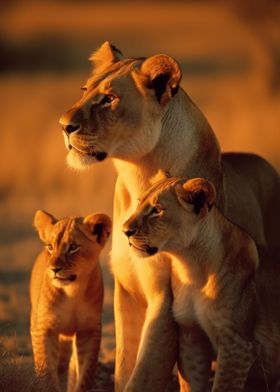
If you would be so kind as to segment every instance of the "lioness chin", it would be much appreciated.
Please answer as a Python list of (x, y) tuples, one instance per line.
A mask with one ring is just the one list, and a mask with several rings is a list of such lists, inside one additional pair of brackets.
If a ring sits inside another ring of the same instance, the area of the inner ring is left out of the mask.
[[(187, 181), (173, 177), (164, 179), (152, 186), (139, 203), (133, 215), (125, 222), (123, 229), (133, 250), (144, 257), (149, 257), (151, 253), (164, 252), (170, 257), (172, 266), (171, 279), (174, 299), (172, 308), (174, 316), (180, 328), (180, 353), (178, 364), (181, 375), (190, 382), (190, 391), (208, 391), (211, 362), (214, 351), (217, 358), (215, 379), (212, 390), (216, 392), (233, 391), (244, 391), (246, 381), (251, 367), (255, 378), (268, 384), (270, 390), (274, 392), (280, 372), (280, 313), (266, 303), (280, 302), (279, 290), (274, 290), (280, 280), (280, 262), (273, 271), (265, 261), (259, 269), (259, 256), (254, 242), (248, 234), (225, 218), (215, 205), (216, 191), (212, 183), (202, 178), (195, 178)], [(265, 375), (260, 368), (268, 369)], [(182, 378), (182, 390), (184, 390), (184, 382)]]
[(116, 366), (115, 377), (116, 391), (163, 391), (169, 379), (176, 359), (180, 357), (177, 328), (172, 315), (172, 290), (170, 282), (170, 262), (155, 254), (148, 262), (143, 262), (130, 250), (125, 236), (122, 232), (122, 225), (136, 207), (137, 199), (150, 185), (150, 181), (160, 168), (174, 176), (189, 177), (200, 176), (212, 181), (217, 190), (217, 204), (226, 217), (249, 233), (258, 245), (265, 247), (277, 245), (280, 241), (276, 223), (280, 216), (279, 211), (280, 180), (278, 175), (268, 163), (258, 156), (249, 154), (221, 154), (218, 142), (206, 119), (180, 86), (181, 72), (178, 62), (166, 55), (157, 55), (146, 58), (125, 58), (118, 49), (106, 42), (91, 56), (93, 71), (83, 88), (83, 97), (60, 118), (68, 152), (68, 161), (71, 166), (80, 167), (108, 158), (112, 158), (118, 174), (115, 194), (113, 240), (111, 263), (115, 281), (114, 303), (116, 327)]

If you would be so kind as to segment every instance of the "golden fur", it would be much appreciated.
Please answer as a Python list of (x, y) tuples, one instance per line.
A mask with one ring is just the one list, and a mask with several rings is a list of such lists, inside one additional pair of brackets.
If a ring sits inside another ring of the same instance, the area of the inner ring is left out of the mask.
[[(98, 259), (100, 252), (105, 244), (111, 229), (111, 221), (108, 216), (101, 214), (92, 214), (85, 218), (73, 217), (65, 218), (57, 221), (54, 217), (47, 213), (39, 210), (35, 215), (34, 224), (45, 247), (36, 260), (32, 272), (30, 287), (31, 305), (31, 332), (36, 374), (40, 378), (47, 391), (60, 391), (58, 373), (68, 367), (68, 354), (72, 354), (69, 367), (68, 390), (77, 392), (88, 391), (93, 385), (101, 338), (101, 320), (103, 300), (103, 285), (102, 274)], [(72, 342), (72, 351), (68, 348)]]
[[(226, 219), (213, 204), (215, 200), (215, 187), (205, 179), (198, 178), (186, 181), (176, 178), (168, 178), (157, 183), (149, 190), (140, 201), (135, 212), (124, 225), (124, 231), (127, 235), (131, 246), (138, 255), (146, 257), (157, 252), (166, 252), (172, 260), (172, 290), (174, 295), (173, 314), (181, 330), (180, 339), (184, 347), (179, 358), (179, 369), (183, 377), (189, 381), (191, 391), (207, 391), (213, 347), (217, 355), (217, 365), (213, 391), (243, 391), (249, 370), (258, 356), (258, 361), (266, 371), (266, 377), (271, 389), (280, 373), (280, 320), (279, 313), (272, 305), (275, 300), (279, 304), (280, 296), (277, 289), (273, 291), (280, 281), (279, 267), (271, 269), (264, 263), (258, 268), (259, 262), (258, 253), (254, 242), (249, 235)], [(253, 376), (265, 379), (264, 372)]]
[(68, 161), (71, 166), (80, 167), (112, 157), (118, 173), (115, 196), (114, 211), (113, 243), (111, 263), (115, 279), (116, 359), (116, 391), (163, 391), (169, 379), (177, 354), (177, 329), (172, 316), (172, 297), (170, 281), (171, 266), (163, 255), (156, 255), (148, 262), (141, 260), (129, 249), (127, 240), (122, 232), (122, 225), (135, 209), (139, 197), (151, 184), (151, 178), (161, 169), (179, 177), (204, 177), (212, 181), (217, 190), (217, 204), (226, 217), (249, 233), (259, 246), (275, 245), (279, 243), (278, 228), (280, 183), (278, 174), (261, 158), (251, 154), (221, 154), (219, 145), (213, 132), (206, 119), (180, 86), (181, 72), (177, 61), (166, 55), (157, 55), (147, 58), (131, 59), (123, 57), (119, 51), (106, 41), (92, 57), (93, 71), (85, 86), (84, 94), (78, 102), (60, 118), (60, 122), (63, 128), (66, 146), (69, 150)]

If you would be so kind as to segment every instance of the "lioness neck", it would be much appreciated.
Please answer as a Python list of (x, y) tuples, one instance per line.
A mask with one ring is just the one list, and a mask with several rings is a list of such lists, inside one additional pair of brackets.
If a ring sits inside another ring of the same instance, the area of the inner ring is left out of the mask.
[(206, 119), (200, 111), (194, 104), (184, 91), (181, 88), (171, 100), (168, 108), (162, 119), (161, 136), (156, 146), (152, 152), (138, 159), (127, 161), (114, 159), (115, 166), (125, 184), (129, 184), (129, 191), (134, 194), (138, 195), (150, 185), (150, 179), (156, 174), (159, 169), (169, 172), (173, 176), (191, 177), (200, 176), (205, 177), (210, 180), (218, 187), (219, 186), (221, 171), (221, 158), (220, 147), (214, 133)]

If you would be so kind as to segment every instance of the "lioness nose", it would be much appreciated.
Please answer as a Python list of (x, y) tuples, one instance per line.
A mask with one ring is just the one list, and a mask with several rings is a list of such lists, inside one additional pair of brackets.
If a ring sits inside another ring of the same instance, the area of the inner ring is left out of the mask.
[(124, 228), (123, 231), (126, 236), (129, 237), (136, 233), (136, 229), (128, 229)]
[(55, 273), (56, 273), (62, 270), (62, 267), (51, 267), (51, 270)]
[(66, 125), (65, 127), (63, 127), (66, 133), (69, 134), (70, 134), (80, 129), (81, 125), (80, 127), (80, 124), (70, 124)]
[(74, 107), (63, 114), (59, 120), (59, 122), (63, 129), (68, 135), (79, 130), (81, 127), (82, 120), (83, 118), (82, 113), (78, 108)]

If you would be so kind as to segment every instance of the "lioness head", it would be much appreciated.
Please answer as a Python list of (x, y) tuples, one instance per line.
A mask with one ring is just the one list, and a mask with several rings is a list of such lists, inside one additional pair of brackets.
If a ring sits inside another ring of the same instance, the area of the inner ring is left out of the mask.
[(178, 251), (190, 246), (197, 237), (208, 215), (216, 196), (215, 187), (208, 181), (201, 178), (197, 178), (186, 181), (175, 177), (171, 177), (160, 181), (155, 184), (143, 195), (134, 213), (123, 225), (123, 230), (128, 238), (130, 244), (138, 255), (143, 257), (155, 254), (159, 251), (165, 251), (167, 252)]
[(177, 91), (181, 77), (181, 71), (176, 61), (167, 55), (157, 55), (147, 58), (124, 58), (120, 51), (106, 41), (90, 58), (93, 66), (93, 73), (82, 88), (83, 94), (80, 100), (76, 103), (61, 117), (60, 122), (62, 126), (66, 145), (69, 151), (67, 160), (70, 165), (77, 168), (81, 168), (94, 162), (104, 160), (107, 156), (126, 160), (140, 158), (153, 150), (159, 140), (161, 131), (161, 121), (170, 101)]
[(45, 251), (47, 255), (47, 263), (46, 267), (54, 285), (60, 287), (69, 284), (86, 276), (94, 269), (98, 261), (98, 257), (107, 240), (111, 230), (111, 220), (107, 215), (101, 214), (93, 214), (84, 218), (78, 217), (71, 217), (58, 220), (47, 212), (39, 210), (35, 213), (34, 224), (40, 238), (45, 244)]

